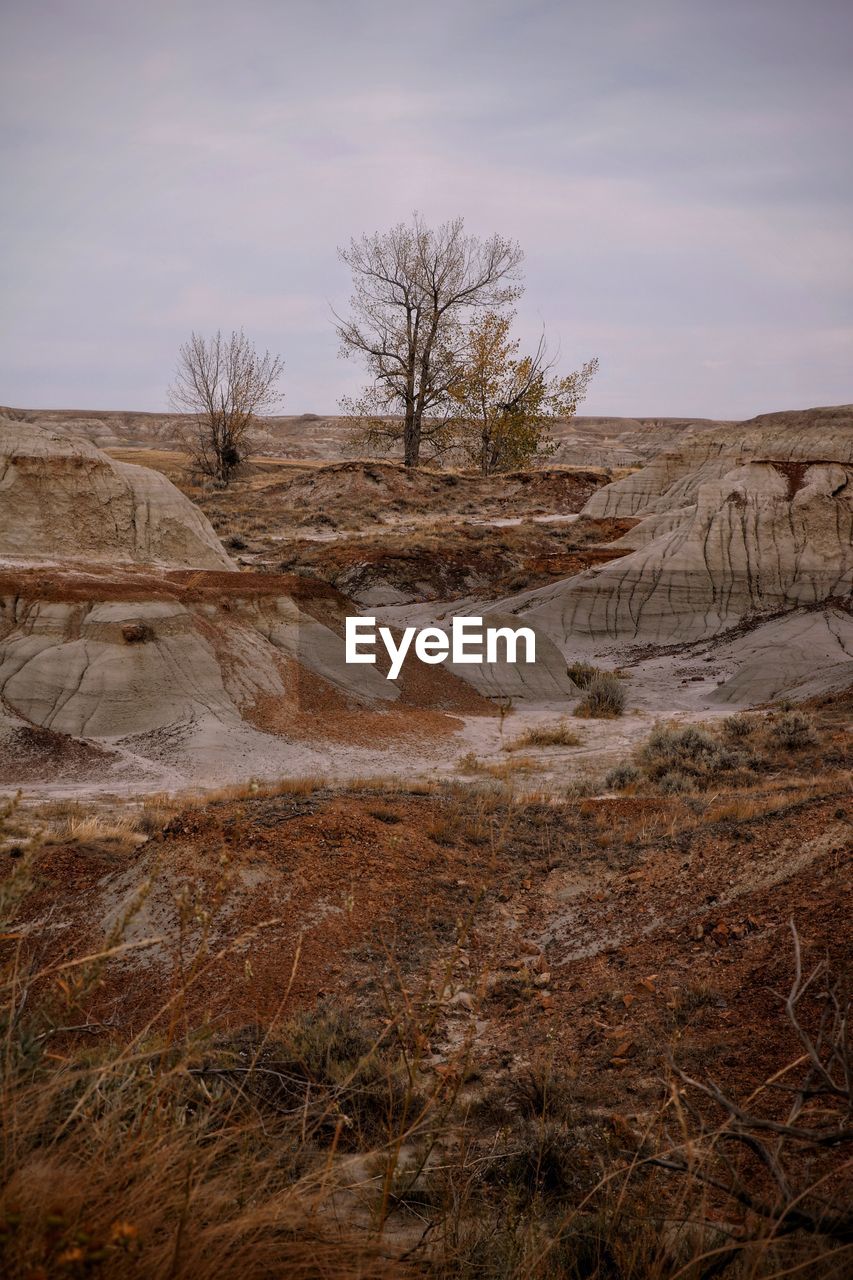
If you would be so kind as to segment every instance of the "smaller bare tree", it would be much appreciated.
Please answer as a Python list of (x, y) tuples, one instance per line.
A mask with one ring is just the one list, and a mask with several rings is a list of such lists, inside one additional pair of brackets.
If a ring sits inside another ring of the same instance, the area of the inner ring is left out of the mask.
[(282, 358), (267, 351), (260, 356), (241, 329), (224, 338), (220, 330), (210, 340), (193, 332), (189, 341), (180, 347), (176, 376), (169, 393), (170, 402), (178, 411), (192, 414), (194, 421), (185, 441), (196, 467), (222, 484), (227, 485), (234, 471), (249, 455), (251, 444), (250, 430), (257, 417), (269, 412), (280, 403), (282, 396), (276, 385), (284, 368)]

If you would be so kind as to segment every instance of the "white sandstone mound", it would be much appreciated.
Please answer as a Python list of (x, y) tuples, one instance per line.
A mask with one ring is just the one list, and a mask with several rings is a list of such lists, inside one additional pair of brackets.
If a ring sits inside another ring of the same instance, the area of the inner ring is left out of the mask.
[[(436, 729), (435, 709), (460, 714), (491, 714), (489, 704), (443, 668), (417, 674), (407, 667), (398, 681), (386, 680), (380, 667), (347, 664), (340, 616), (347, 602), (322, 584), (272, 576), (185, 570), (105, 570), (99, 578), (89, 566), (63, 570), (47, 566), (0, 569), (0, 783), (50, 780), (50, 761), (59, 762), (55, 776), (83, 782), (98, 774), (104, 785), (173, 787), (191, 780), (207, 783), (256, 776), (325, 772), (329, 766), (329, 741), (336, 741), (335, 758), (360, 775), (407, 765), (398, 745), (402, 736), (428, 750)], [(448, 718), (440, 722), (448, 735), (459, 722)]]
[(234, 726), (268, 697), (277, 701), (280, 710), (298, 714), (300, 701), (299, 670), (309, 671), (365, 704), (398, 699), (400, 689), (369, 667), (346, 665), (343, 640), (284, 597), (182, 603), (176, 600), (30, 601), (9, 598), (0, 602), (0, 691), (7, 707), (31, 724), (75, 736), (117, 742), (126, 737), (203, 719)]
[(694, 509), (677, 525), (632, 553), (572, 578), (520, 596), (502, 605), (539, 625), (561, 643), (578, 634), (663, 644), (695, 640), (718, 633), (748, 616), (778, 611), (850, 594), (853, 583), (853, 466), (819, 462), (757, 461), (730, 470), (724, 477), (700, 485)]
[[(834, 461), (847, 464), (853, 463), (853, 405), (759, 415), (748, 422), (716, 425), (708, 429), (689, 433), (680, 447), (662, 452), (640, 470), (600, 489), (590, 497), (581, 514), (596, 517), (644, 517), (678, 510), (695, 502), (699, 488), (710, 481), (720, 479), (740, 463), (757, 459)], [(629, 537), (636, 546), (643, 533), (632, 530)]]
[(205, 516), (161, 474), (144, 467), (117, 462), (85, 440), (23, 422), (0, 418), (0, 558), (29, 561), (70, 559), (118, 563), (145, 563), (215, 569), (235, 569)]

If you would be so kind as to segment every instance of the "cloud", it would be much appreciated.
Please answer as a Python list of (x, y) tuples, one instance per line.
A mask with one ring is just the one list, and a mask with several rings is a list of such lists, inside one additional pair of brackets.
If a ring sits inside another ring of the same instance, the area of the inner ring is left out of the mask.
[(852, 180), (843, 129), (853, 107), (849, 74), (853, 12), (841, 2), (665, 0), (592, 6), (552, 1), (482, 0), (470, 5), (438, 0), (428, 9), (375, 1), (250, 0), (238, 9), (219, 0), (126, 7), (99, 0), (45, 0), (9, 16), (3, 141), (12, 194), (0, 212), (0, 231), (7, 249), (0, 400), (22, 404), (163, 406), (176, 348), (191, 329), (244, 327), (257, 342), (284, 354), (289, 409), (325, 411), (358, 383), (358, 368), (338, 361), (328, 303), (345, 304), (349, 283), (334, 248), (354, 234), (388, 226), (417, 208), (434, 221), (463, 212), (472, 231), (515, 236), (526, 248), (528, 289), (517, 318), (522, 336), (532, 341), (544, 322), (570, 364), (598, 352), (603, 364), (588, 401), (588, 411), (744, 416), (783, 396), (792, 404), (851, 399), (846, 349), (853, 256)]

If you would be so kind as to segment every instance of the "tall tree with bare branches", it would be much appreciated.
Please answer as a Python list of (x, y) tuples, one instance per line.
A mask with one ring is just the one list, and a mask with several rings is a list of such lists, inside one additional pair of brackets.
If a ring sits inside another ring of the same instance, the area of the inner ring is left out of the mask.
[(401, 223), (388, 231), (355, 239), (338, 253), (351, 270), (354, 288), (349, 319), (336, 316), (342, 356), (362, 359), (372, 382), (360, 398), (343, 400), (342, 407), (366, 424), (368, 438), (388, 444), (401, 441), (405, 466), (418, 466), (423, 445), (439, 443), (451, 408), (450, 394), (465, 343), (465, 320), (477, 309), (498, 310), (518, 298), (522, 290), (519, 274), (523, 256), (520, 246), (496, 234), (485, 240), (466, 233), (462, 217), (430, 229), (417, 213), (410, 223)]
[(189, 451), (199, 469), (219, 482), (227, 485), (237, 467), (249, 456), (251, 445), (250, 430), (256, 417), (270, 412), (283, 398), (276, 385), (284, 368), (282, 358), (267, 351), (260, 355), (241, 329), (226, 337), (219, 331), (210, 339), (193, 332), (189, 341), (180, 347), (175, 379), (169, 391), (170, 402), (178, 411), (190, 413), (194, 420), (187, 438)]

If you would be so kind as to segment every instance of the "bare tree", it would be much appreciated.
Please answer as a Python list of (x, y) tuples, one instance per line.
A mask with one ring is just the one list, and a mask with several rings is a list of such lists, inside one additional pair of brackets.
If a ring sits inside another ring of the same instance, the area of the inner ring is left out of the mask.
[(497, 235), (485, 240), (466, 234), (462, 217), (430, 229), (416, 213), (410, 224), (400, 223), (389, 231), (362, 237), (338, 252), (351, 271), (354, 285), (350, 319), (336, 318), (342, 356), (362, 359), (373, 381), (360, 398), (342, 400), (342, 407), (368, 425), (368, 434), (385, 442), (402, 441), (405, 466), (418, 466), (423, 443), (439, 444), (451, 410), (450, 394), (465, 343), (464, 321), (474, 308), (498, 309), (520, 296), (519, 270), (524, 257), (519, 246)]
[(270, 412), (283, 398), (276, 385), (283, 369), (283, 359), (267, 351), (260, 356), (241, 330), (225, 338), (219, 330), (210, 340), (193, 332), (189, 341), (180, 347), (176, 376), (169, 393), (171, 403), (177, 410), (193, 414), (194, 423), (187, 442), (193, 460), (202, 471), (224, 484), (228, 483), (234, 471), (248, 456), (250, 445), (250, 428), (258, 415)]

